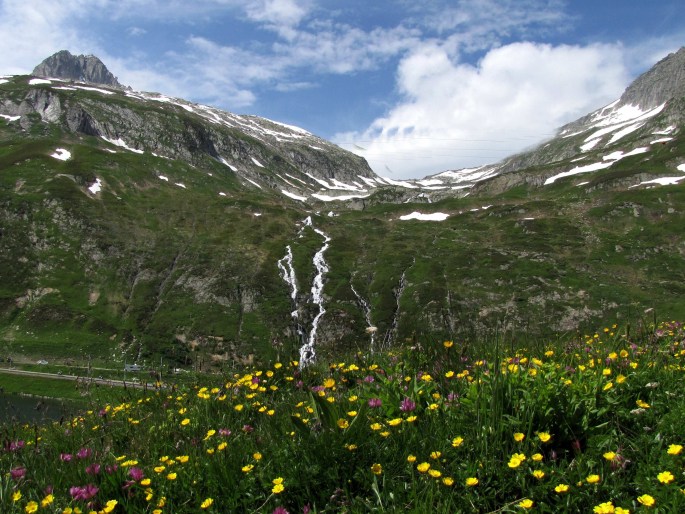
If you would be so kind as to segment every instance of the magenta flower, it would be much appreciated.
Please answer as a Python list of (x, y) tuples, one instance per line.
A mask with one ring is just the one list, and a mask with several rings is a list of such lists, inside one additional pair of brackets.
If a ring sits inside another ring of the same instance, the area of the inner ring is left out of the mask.
[(61, 453), (60, 456), (60, 460), (64, 462), (69, 462), (72, 460), (73, 456), (72, 454), (66, 453)]
[(92, 484), (88, 484), (84, 486), (74, 486), (69, 489), (70, 494), (74, 500), (88, 501), (92, 498), (98, 493), (99, 488)]
[(93, 463), (86, 467), (86, 474), (91, 475), (97, 475), (101, 472), (101, 468), (100, 464), (94, 463)]
[(416, 403), (406, 396), (401, 402), (400, 405), (400, 410), (403, 412), (410, 412), (416, 409)]
[(245, 424), (244, 426), (243, 424), (242, 430), (247, 433), (253, 432), (254, 430), (254, 429), (251, 425), (247, 424)]
[(278, 507), (276, 507), (272, 514), (289, 514), (289, 513), (284, 507), (280, 506)]
[(107, 465), (105, 469), (107, 474), (111, 474), (115, 473), (118, 469), (118, 465), (116, 464), (112, 465)]
[(145, 476), (143, 470), (137, 467), (133, 467), (129, 470), (128, 474), (133, 480), (138, 481), (142, 480)]
[(77, 452), (76, 456), (80, 459), (84, 459), (89, 458), (92, 454), (92, 450), (89, 448), (82, 448)]
[(14, 441), (10, 442), (9, 447), (9, 451), (13, 452), (17, 451), (21, 449), (25, 446), (25, 442), (22, 440), (16, 440), (18, 441)]
[(230, 436), (232, 432), (231, 431), (230, 429), (222, 428), (218, 431), (221, 436), (225, 436), (226, 437)]
[(382, 406), (382, 400), (379, 398), (372, 398), (368, 400), (368, 404), (370, 408), (377, 408)]
[(10, 475), (13, 480), (18, 481), (23, 478), (26, 474), (26, 468), (24, 467), (18, 467), (10, 470)]

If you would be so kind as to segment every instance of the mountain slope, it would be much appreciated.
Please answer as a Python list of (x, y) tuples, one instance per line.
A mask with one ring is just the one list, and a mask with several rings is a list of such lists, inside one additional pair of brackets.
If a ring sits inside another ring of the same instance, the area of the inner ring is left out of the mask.
[[(541, 163), (466, 184), (439, 179), (397, 182), (375, 176), (364, 161), (300, 129), (250, 116), (241, 116), (163, 96), (53, 79), (6, 77), (0, 81), (0, 352), (18, 359), (64, 359), (90, 355), (106, 366), (153, 359), (175, 366), (218, 367), (283, 353), (301, 359), (332, 355), (342, 346), (366, 350), (402, 344), (421, 345), (446, 338), (463, 341), (493, 333), (504, 339), (518, 332), (537, 339), (618, 319), (635, 320), (647, 307), (673, 318), (685, 317), (685, 190), (682, 184), (639, 183), (668, 176), (685, 176), (685, 139), (682, 132), (682, 98), (672, 98), (654, 115), (616, 121), (627, 107), (616, 105), (587, 117), (580, 134), (566, 133), (537, 151)], [(558, 176), (577, 167), (607, 162), (611, 165), (580, 175)], [(644, 122), (642, 126), (611, 142), (623, 129)], [(600, 141), (586, 151), (580, 149), (587, 139)]]

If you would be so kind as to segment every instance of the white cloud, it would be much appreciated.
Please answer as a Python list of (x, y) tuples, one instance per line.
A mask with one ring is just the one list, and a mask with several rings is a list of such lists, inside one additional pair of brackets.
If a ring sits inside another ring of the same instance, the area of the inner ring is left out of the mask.
[(339, 135), (334, 140), (366, 158), (377, 173), (387, 175), (389, 169), (395, 178), (416, 178), (445, 170), (491, 163), (551, 136), (558, 127), (620, 96), (629, 79), (622, 58), (622, 47), (613, 45), (562, 46), (528, 43), (515, 43), (491, 50), (476, 66), (458, 62), (439, 43), (426, 43), (402, 60), (398, 69), (397, 86), (403, 96), (402, 100), (383, 117), (375, 120), (365, 132)]

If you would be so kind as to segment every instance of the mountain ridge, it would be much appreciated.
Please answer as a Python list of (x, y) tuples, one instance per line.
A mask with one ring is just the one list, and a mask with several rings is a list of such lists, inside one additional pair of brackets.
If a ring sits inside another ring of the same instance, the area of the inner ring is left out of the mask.
[(52, 55), (44, 60), (34, 68), (32, 75), (45, 78), (58, 78), (95, 84), (99, 84), (117, 88), (124, 88), (99, 58), (93, 55), (73, 55), (67, 50), (61, 50)]

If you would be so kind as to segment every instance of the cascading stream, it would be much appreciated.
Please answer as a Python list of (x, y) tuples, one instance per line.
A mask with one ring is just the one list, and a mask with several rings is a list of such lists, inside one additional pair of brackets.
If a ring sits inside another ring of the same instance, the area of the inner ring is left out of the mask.
[(355, 289), (353, 284), (350, 284), (351, 289), (354, 294), (364, 313), (365, 318), (367, 325), (366, 331), (370, 336), (370, 350), (372, 354), (374, 352), (375, 340), (375, 336), (377, 329), (373, 324), (371, 320), (371, 309), (369, 304)]
[[(325, 313), (323, 294), (324, 278), (329, 269), (324, 257), (324, 253), (329, 247), (330, 237), (322, 231), (314, 227), (310, 216), (303, 220), (302, 227), (297, 236), (302, 238), (302, 234), (306, 227), (311, 227), (314, 232), (321, 236), (325, 240), (322, 246), (313, 257), (313, 264), (317, 272), (313, 280), (310, 302), (318, 306), (318, 312), (314, 318), (307, 338), (301, 323), (297, 322), (297, 329), (303, 344), (300, 349), (300, 369), (315, 361), (316, 353), (314, 349), (318, 327), (321, 319)], [(291, 313), (292, 317), (297, 320), (300, 307), (297, 300), (297, 283), (293, 263), (292, 247), (288, 244), (286, 254), (278, 263), (279, 271), (282, 278), (290, 287), (292, 300), (294, 309)]]

